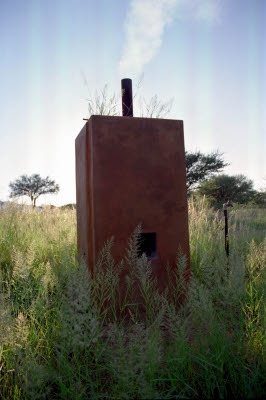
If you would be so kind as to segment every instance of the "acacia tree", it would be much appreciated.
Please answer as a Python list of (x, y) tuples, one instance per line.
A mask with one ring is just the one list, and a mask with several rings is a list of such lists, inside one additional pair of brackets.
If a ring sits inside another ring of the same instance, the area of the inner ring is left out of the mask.
[(201, 183), (208, 179), (214, 174), (221, 171), (225, 167), (230, 164), (225, 162), (222, 157), (224, 155), (218, 151), (213, 152), (209, 154), (204, 154), (199, 151), (195, 152), (196, 153), (190, 152), (185, 152), (186, 164), (186, 168), (187, 186), (188, 192), (189, 192)]
[(30, 198), (34, 209), (36, 206), (36, 201), (40, 195), (47, 194), (57, 193), (59, 190), (59, 185), (55, 183), (55, 181), (50, 179), (49, 177), (43, 178), (38, 174), (34, 174), (30, 176), (27, 175), (23, 175), (19, 178), (9, 184), (10, 192), (10, 197), (20, 197), (26, 195)]
[(205, 196), (209, 199), (212, 204), (219, 203), (223, 203), (229, 199), (235, 202), (243, 204), (253, 200), (257, 193), (253, 188), (253, 182), (243, 175), (237, 175), (231, 176), (223, 174), (218, 176), (214, 176), (209, 180), (201, 184), (198, 189), (198, 193)]

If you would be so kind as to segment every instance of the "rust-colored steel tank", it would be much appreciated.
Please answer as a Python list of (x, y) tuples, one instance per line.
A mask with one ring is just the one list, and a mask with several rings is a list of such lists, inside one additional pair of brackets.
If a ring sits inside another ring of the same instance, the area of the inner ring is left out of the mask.
[[(106, 116), (92, 115), (76, 138), (76, 176), (77, 210), (78, 250), (80, 256), (84, 258), (90, 270), (94, 270), (99, 252), (103, 246), (104, 242), (114, 236), (115, 242), (112, 252), (115, 259), (119, 260), (124, 257), (128, 239), (138, 224), (142, 224), (141, 250), (146, 253), (151, 262), (152, 268), (162, 288), (166, 278), (166, 265), (167, 261), (174, 267), (179, 246), (187, 257), (189, 270), (189, 246), (185, 159), (183, 125), (183, 121), (163, 119), (139, 118), (133, 117), (133, 106), (131, 116)], [(126, 113), (130, 108), (130, 95), (129, 104), (125, 107)]]

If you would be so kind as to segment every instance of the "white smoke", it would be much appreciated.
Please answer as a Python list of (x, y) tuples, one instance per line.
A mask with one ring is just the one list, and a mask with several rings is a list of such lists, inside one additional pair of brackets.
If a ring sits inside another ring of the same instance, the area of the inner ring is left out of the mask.
[(145, 64), (147, 64), (157, 53), (161, 45), (164, 31), (166, 26), (170, 25), (174, 18), (191, 18), (202, 19), (210, 21), (217, 19), (220, 7), (220, 0), (131, 0), (129, 11), (126, 17), (125, 26), (126, 40), (122, 56), (119, 64), (121, 77), (130, 76), (141, 73)]
[(121, 75), (131, 75), (135, 73), (138, 74), (142, 71), (144, 65), (148, 63), (152, 59), (159, 49), (162, 42), (162, 38), (165, 26), (171, 22), (173, 18), (173, 12), (179, 0), (132, 0), (129, 12), (126, 19), (126, 42), (123, 54), (120, 63), (120, 69)]

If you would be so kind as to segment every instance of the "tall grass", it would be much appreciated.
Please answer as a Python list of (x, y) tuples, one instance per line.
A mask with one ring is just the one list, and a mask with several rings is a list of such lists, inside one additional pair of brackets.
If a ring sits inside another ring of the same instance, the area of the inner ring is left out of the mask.
[[(229, 214), (230, 257), (228, 263), (224, 248), (223, 214), (207, 208), (204, 202), (190, 202), (189, 209), (191, 264), (191, 277), (189, 282), (185, 279), (186, 259), (178, 250), (174, 280), (169, 271), (169, 292), (159, 293), (149, 262), (145, 257), (138, 258), (137, 238), (141, 228), (137, 227), (129, 239), (126, 259), (117, 264), (112, 257), (113, 238), (106, 243), (98, 259), (97, 272), (92, 280), (85, 265), (77, 263), (75, 210), (22, 211), (14, 206), (0, 210), (0, 397), (6, 399), (25, 399), (54, 398), (69, 399), (100, 398), (141, 398), (220, 397), (263, 397), (264, 360), (263, 355), (264, 331), (264, 301), (265, 231), (266, 227), (265, 214), (261, 209), (233, 209)], [(125, 278), (125, 292), (122, 298), (119, 289), (119, 279), (125, 265), (132, 272)]]

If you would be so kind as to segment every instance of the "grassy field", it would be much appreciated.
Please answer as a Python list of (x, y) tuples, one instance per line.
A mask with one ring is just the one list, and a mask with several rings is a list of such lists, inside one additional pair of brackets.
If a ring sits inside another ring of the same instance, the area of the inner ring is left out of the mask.
[[(172, 293), (159, 294), (148, 263), (145, 257), (138, 259), (136, 245), (137, 228), (130, 238), (125, 263), (131, 266), (132, 274), (127, 281), (127, 296), (123, 303), (119, 297), (118, 283), (123, 264), (115, 265), (111, 255), (112, 239), (106, 244), (99, 259), (98, 272), (92, 281), (85, 266), (77, 264), (76, 231), (75, 210), (20, 211), (14, 206), (0, 211), (0, 397), (4, 399), (31, 399), (158, 398), (224, 398), (229, 396), (250, 398), (265, 397), (263, 345), (264, 339), (264, 284), (263, 271), (266, 254), (266, 210), (251, 208), (235, 208), (229, 211), (230, 260), (228, 266), (224, 249), (223, 214), (207, 208), (203, 201), (189, 204), (189, 214), (192, 275), (189, 284), (184, 280), (185, 259), (181, 254), (177, 255), (176, 279), (169, 278)], [(136, 299), (136, 286), (142, 295), (142, 307), (146, 312), (140, 314)]]

